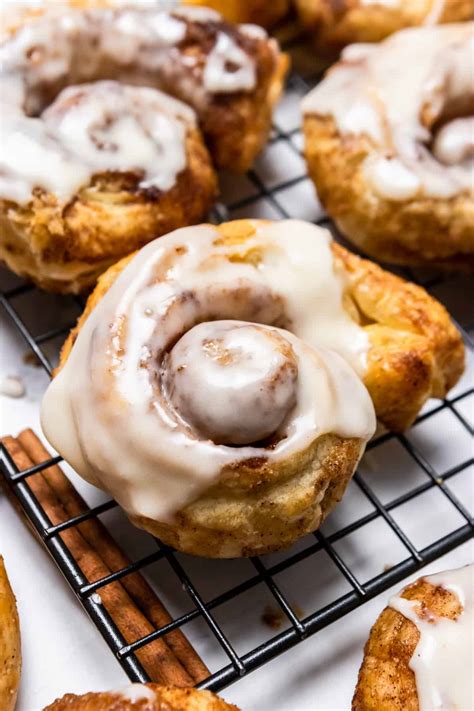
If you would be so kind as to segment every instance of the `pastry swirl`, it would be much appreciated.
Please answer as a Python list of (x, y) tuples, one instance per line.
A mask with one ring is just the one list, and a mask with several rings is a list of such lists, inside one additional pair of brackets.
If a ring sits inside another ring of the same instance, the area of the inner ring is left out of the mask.
[(474, 86), (472, 80), (472, 57), (474, 50), (474, 22), (405, 30), (377, 45), (356, 45), (346, 48), (340, 62), (331, 69), (322, 83), (303, 100), (304, 126), (308, 167), (322, 201), (343, 232), (367, 253), (380, 259), (402, 264), (426, 264), (467, 269), (474, 267), (474, 197), (472, 175), (474, 152)]
[(242, 170), (248, 167), (266, 139), (270, 125), (272, 105), (280, 90), (284, 63), (276, 44), (262, 29), (257, 35), (224, 23), (215, 11), (180, 7), (168, 12), (150, 7), (103, 7), (82, 9), (53, 5), (25, 15), (23, 22), (6, 24), (0, 46), (0, 119), (3, 138), (0, 151), (0, 256), (15, 271), (36, 280), (43, 288), (76, 292), (90, 285), (108, 265), (159, 235), (204, 218), (215, 199), (217, 180), (200, 128), (217, 165)]
[(443, 396), (463, 371), (463, 345), (444, 308), (418, 287), (408, 284), (332, 243), (329, 231), (298, 221), (271, 222), (246, 220), (216, 226), (207, 225), (179, 230), (145, 247), (135, 256), (118, 263), (102, 276), (77, 326), (62, 349), (61, 366), (43, 400), (42, 421), (47, 438), (83, 477), (111, 492), (135, 522), (181, 550), (208, 556), (248, 555), (289, 545), (297, 537), (316, 528), (342, 495), (373, 427), (373, 410), (360, 378), (365, 382), (381, 422), (398, 431), (411, 423), (428, 396)]
[(83, 477), (113, 493), (132, 519), (184, 551), (213, 556), (247, 555), (284, 546), (306, 531), (314, 529), (343, 492), (375, 424), (372, 404), (363, 384), (343, 358), (325, 348), (330, 343), (363, 372), (368, 338), (342, 307), (343, 281), (333, 273), (329, 234), (299, 222), (266, 223), (248, 221), (216, 227), (207, 225), (179, 230), (145, 247), (125, 266), (82, 327), (69, 356), (44, 397), (42, 421), (47, 437)]

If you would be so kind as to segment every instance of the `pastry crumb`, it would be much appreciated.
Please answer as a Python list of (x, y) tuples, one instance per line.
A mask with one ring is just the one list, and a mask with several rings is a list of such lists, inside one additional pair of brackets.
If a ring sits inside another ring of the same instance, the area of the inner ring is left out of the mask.
[(22, 380), (19, 376), (10, 375), (3, 378), (0, 382), (0, 394), (4, 395), (11, 398), (20, 398), (24, 396), (26, 392), (25, 386)]
[[(261, 620), (264, 624), (272, 629), (276, 630), (280, 629), (287, 618), (283, 611), (278, 607), (271, 605), (266, 605), (262, 614)], [(303, 617), (303, 612), (298, 605), (292, 605), (292, 609), (299, 618)]]
[(28, 350), (23, 353), (22, 360), (24, 364), (33, 366), (34, 367), (38, 367), (42, 366), (40, 361), (34, 352), (30, 350)]

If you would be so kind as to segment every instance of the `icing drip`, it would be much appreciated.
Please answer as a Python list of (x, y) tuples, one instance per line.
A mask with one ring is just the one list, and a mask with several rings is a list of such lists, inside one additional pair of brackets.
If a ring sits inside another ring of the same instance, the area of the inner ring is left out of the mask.
[[(31, 199), (34, 188), (39, 187), (56, 195), (60, 201), (67, 201), (96, 174), (107, 170), (135, 172), (141, 177), (140, 187), (169, 190), (186, 164), (185, 142), (187, 129), (196, 122), (191, 108), (160, 93), (159, 89), (177, 93), (199, 110), (205, 109), (215, 93), (230, 93), (254, 88), (256, 81), (255, 62), (221, 24), (219, 15), (210, 11), (196, 14), (181, 10), (168, 12), (145, 6), (83, 10), (54, 6), (24, 22), (14, 34), (5, 36), (0, 46), (0, 127), (2, 138), (0, 149), (0, 198), (26, 203)], [(215, 42), (199, 62), (180, 50), (180, 45), (186, 38), (191, 21), (215, 24), (209, 30)]]
[(126, 686), (116, 692), (120, 697), (134, 704), (144, 700), (153, 702), (157, 701), (155, 692), (144, 684), (138, 683), (133, 683)]
[[(338, 354), (324, 349), (330, 347), (348, 359), (362, 374), (369, 342), (363, 329), (350, 319), (342, 304), (344, 284), (341, 276), (335, 273), (329, 232), (298, 220), (278, 223), (255, 222), (255, 231), (241, 244), (226, 244), (217, 228), (209, 225), (180, 229), (146, 246), (132, 260), (87, 319), (64, 366), (49, 387), (42, 405), (42, 424), (47, 437), (86, 480), (106, 487), (129, 513), (165, 521), (215, 482), (224, 468), (259, 456), (275, 463), (307, 448), (319, 436), (326, 433), (368, 439), (373, 433), (375, 418), (369, 395), (354, 371)], [(260, 441), (271, 436), (271, 448)]]
[(472, 69), (472, 57), (474, 53), (474, 22), (433, 27), (413, 28), (399, 32), (378, 45), (352, 45), (343, 52), (342, 59), (303, 101), (303, 112), (307, 115), (331, 116), (341, 134), (366, 135), (374, 145), (362, 169), (373, 189), (383, 197), (394, 200), (406, 200), (422, 194), (436, 198), (447, 198), (473, 190), (472, 164), (465, 160), (465, 146), (472, 140), (471, 123), (466, 119), (452, 121), (434, 137), (433, 130), (438, 120), (449, 114), (452, 106), (473, 104), (474, 98), (474, 85)]
[(409, 665), (415, 674), (419, 707), (421, 711), (433, 711), (438, 708), (453, 711), (465, 711), (474, 708), (473, 665), (474, 595), (474, 565), (469, 565), (462, 568), (426, 577), (427, 583), (445, 588), (456, 595), (463, 610), (455, 620), (437, 616), (425, 609), (419, 601), (406, 599), (397, 595), (390, 599), (389, 605), (415, 624), (420, 633), (420, 638)]

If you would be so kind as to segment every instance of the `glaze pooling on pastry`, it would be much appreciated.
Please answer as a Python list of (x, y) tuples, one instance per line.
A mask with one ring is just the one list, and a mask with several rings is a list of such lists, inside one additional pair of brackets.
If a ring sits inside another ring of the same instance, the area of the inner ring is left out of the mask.
[[(342, 54), (342, 59), (303, 101), (303, 112), (307, 115), (332, 116), (341, 135), (366, 135), (374, 145), (363, 166), (366, 178), (379, 196), (393, 200), (407, 200), (422, 195), (435, 198), (448, 198), (473, 190), (472, 136), (467, 118), (450, 115), (468, 109), (474, 99), (472, 60), (474, 49), (474, 22), (442, 26), (407, 29), (394, 35), (379, 45), (357, 44), (348, 47)], [(438, 132), (438, 122), (445, 123)]]
[[(191, 108), (158, 92), (163, 82), (177, 84), (195, 107), (206, 107), (210, 95), (253, 90), (256, 85), (255, 60), (239, 46), (234, 36), (222, 26), (216, 13), (167, 12), (141, 6), (137, 8), (76, 10), (55, 6), (26, 23), (10, 36), (4, 36), (0, 49), (0, 115), (2, 136), (0, 158), (0, 198), (26, 204), (37, 186), (49, 191), (66, 202), (95, 174), (106, 171), (137, 172), (144, 177), (139, 186), (167, 191), (174, 185), (178, 174), (186, 167), (185, 137), (187, 125), (195, 126), (195, 115)], [(201, 65), (185, 65), (192, 57), (180, 57), (179, 46), (187, 38), (189, 22), (215, 23), (215, 41)], [(141, 88), (129, 85), (141, 84), (152, 88)], [(104, 79), (96, 85), (86, 83)]]
[(215, 227), (206, 225), (179, 230), (146, 246), (127, 265), (84, 324), (67, 361), (50, 386), (43, 401), (42, 422), (47, 437), (84, 478), (109, 490), (129, 514), (165, 521), (217, 481), (223, 469), (263, 457), (271, 465), (304, 450), (320, 435), (331, 433), (347, 438), (369, 439), (375, 426), (373, 407), (365, 387), (341, 355), (363, 374), (368, 344), (366, 333), (348, 316), (343, 307), (344, 278), (335, 272), (328, 231), (295, 220), (278, 223), (254, 223), (255, 232), (244, 241), (229, 244)]
[(469, 709), (473, 707), (474, 693), (472, 672), (473, 660), (474, 600), (474, 565), (469, 565), (462, 568), (425, 577), (426, 582), (450, 591), (457, 597), (462, 608), (460, 614), (454, 619), (435, 615), (418, 600), (408, 600), (401, 596), (395, 596), (390, 599), (389, 605), (416, 625), (420, 633), (420, 638), (409, 664), (415, 675), (419, 709), (423, 711), (433, 711), (437, 709)]

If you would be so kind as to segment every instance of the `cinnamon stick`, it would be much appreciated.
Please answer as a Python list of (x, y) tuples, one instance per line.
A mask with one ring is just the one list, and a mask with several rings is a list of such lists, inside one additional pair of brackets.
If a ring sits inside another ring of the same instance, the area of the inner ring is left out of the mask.
[[(140, 573), (133, 573), (121, 579), (121, 583), (136, 604), (157, 629), (171, 622), (172, 618), (153, 590)], [(116, 571), (128, 566), (131, 562), (99, 519), (92, 519), (79, 525), (78, 528), (84, 537), (95, 549), (112, 572)], [(87, 512), (89, 507), (57, 464), (43, 471), (43, 475), (67, 511), (68, 518)], [(180, 629), (176, 629), (166, 635), (164, 639), (196, 684), (208, 677), (210, 672)], [(20, 433), (17, 439), (34, 463), (38, 464), (52, 458), (39, 439), (30, 428)]]
[[(171, 621), (171, 617), (152, 589), (139, 573), (134, 573), (99, 589), (102, 602), (128, 644), (146, 635)], [(178, 686), (190, 686), (207, 677), (209, 672), (182, 632), (177, 629), (167, 635), (146, 645), (135, 654), (153, 681)], [(100, 521), (92, 519), (59, 534), (89, 582), (93, 582), (130, 564), (129, 560)], [(53, 466), (28, 478), (28, 484), (54, 525), (87, 511), (88, 506), (58, 466)], [(51, 458), (49, 454), (32, 430), (24, 430), (16, 440), (10, 437), (4, 438), (3, 443), (20, 471)]]

